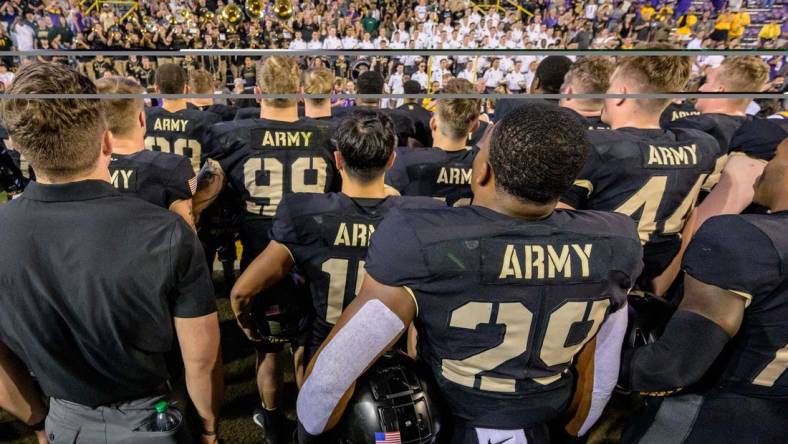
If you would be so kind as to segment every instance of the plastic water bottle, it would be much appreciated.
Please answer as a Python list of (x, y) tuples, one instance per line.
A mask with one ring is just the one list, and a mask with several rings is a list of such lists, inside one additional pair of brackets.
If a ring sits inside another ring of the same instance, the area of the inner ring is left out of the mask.
[(155, 404), (156, 416), (152, 431), (163, 432), (167, 432), (175, 430), (180, 426), (182, 419), (182, 414), (176, 409), (170, 408), (170, 402), (163, 400)]

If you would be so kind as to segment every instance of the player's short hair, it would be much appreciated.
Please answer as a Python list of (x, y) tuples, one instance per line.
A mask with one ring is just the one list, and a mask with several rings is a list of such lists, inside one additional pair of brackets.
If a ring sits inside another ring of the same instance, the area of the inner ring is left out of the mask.
[(403, 83), (403, 90), (405, 94), (418, 94), (422, 91), (421, 85), (418, 81), (414, 80), (409, 80)]
[[(319, 68), (315, 68), (305, 72), (303, 78), (303, 86), (305, 94), (331, 94), (334, 86), (335, 76), (333, 72), (326, 68), (321, 67)], [(322, 104), (330, 99), (325, 98), (306, 98), (316, 104)]]
[(535, 78), (539, 79), (540, 88), (546, 93), (559, 93), (561, 87), (564, 81), (565, 76), (572, 64), (572, 60), (565, 56), (548, 56), (541, 61), (538, 65), (535, 74)]
[[(256, 78), (257, 84), (263, 94), (297, 94), (300, 86), (300, 76), (301, 72), (295, 57), (275, 56), (270, 56), (260, 61), (256, 69)], [(297, 103), (297, 99), (278, 98), (273, 99), (264, 99), (263, 102), (267, 105), (276, 108), (285, 108), (293, 106)]]
[(162, 94), (183, 94), (187, 79), (187, 73), (180, 65), (172, 63), (167, 63), (160, 65), (156, 71), (154, 83)]
[(509, 113), (495, 125), (490, 141), (489, 154), (489, 162), (494, 172), (496, 185), (509, 194), (521, 199), (541, 203), (546, 203), (557, 199), (569, 189), (586, 161), (589, 142), (586, 129), (581, 120), (569, 110), (550, 104), (534, 103), (525, 105)]
[(342, 156), (348, 175), (363, 183), (368, 183), (382, 175), (397, 143), (395, 126), (393, 120), (383, 112), (372, 110), (357, 110), (342, 121), (336, 131), (337, 148)]
[(191, 71), (189, 78), (190, 91), (196, 94), (209, 94), (213, 93), (213, 77), (207, 70), (201, 69), (196, 69)]
[(359, 94), (382, 94), (385, 82), (381, 74), (376, 71), (366, 71), (359, 76), (357, 82), (357, 89)]
[[(104, 108), (109, 130), (116, 136), (126, 135), (136, 124), (136, 117), (145, 104), (142, 98), (138, 99), (106, 99), (100, 100)], [(114, 77), (103, 78), (96, 81), (96, 87), (98, 92), (102, 94), (133, 94), (144, 93), (142, 86), (135, 80), (127, 77), (113, 76)]]
[[(615, 65), (611, 59), (607, 57), (597, 56), (584, 57), (574, 63), (566, 74), (562, 88), (564, 89), (568, 86), (572, 86), (575, 93), (594, 94), (602, 94), (607, 92), (610, 84), (610, 78), (615, 69)], [(605, 99), (582, 99), (593, 105), (602, 106)]]
[[(623, 76), (637, 84), (634, 93), (667, 93), (683, 91), (691, 74), (691, 62), (689, 57), (685, 56), (635, 56), (631, 57), (622, 57), (618, 62), (618, 66), (612, 77)], [(644, 109), (650, 111), (661, 111), (670, 103), (671, 99), (636, 99), (637, 103)]]
[(732, 92), (760, 92), (768, 81), (770, 68), (764, 60), (757, 56), (731, 56), (724, 59), (720, 66), (723, 77), (723, 82), (729, 86)]
[[(2, 119), (15, 146), (30, 163), (37, 172), (50, 177), (69, 178), (91, 171), (95, 166), (101, 150), (102, 133), (107, 129), (103, 107), (100, 100), (79, 98), (47, 99), (6, 98), (0, 101)], [(70, 67), (57, 63), (44, 63), (38, 62), (23, 66), (17, 71), (15, 80), (7, 92), (11, 94), (95, 94), (97, 89), (91, 80)]]
[[(454, 139), (462, 139), (467, 138), (471, 127), (479, 119), (481, 104), (481, 99), (466, 99), (455, 98), (451, 99), (438, 99), (436, 105), (436, 113), (439, 118), (440, 124), (437, 129), (445, 136)], [(468, 80), (455, 78), (448, 81), (441, 92), (449, 94), (471, 94), (475, 92), (473, 86)]]

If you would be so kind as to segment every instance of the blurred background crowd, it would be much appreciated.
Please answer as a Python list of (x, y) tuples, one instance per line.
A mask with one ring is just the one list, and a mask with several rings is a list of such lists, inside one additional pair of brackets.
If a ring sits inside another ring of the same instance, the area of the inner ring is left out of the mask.
[[(424, 49), (631, 49), (647, 43), (665, 43), (681, 48), (757, 48), (778, 49), (786, 46), (785, 0), (649, 0), (645, 1), (613, 0), (496, 0), (480, 0), (478, 4), (467, 0), (349, 0), (271, 1), (179, 0), (142, 2), (133, 0), (5, 0), (0, 5), (0, 51), (57, 50), (149, 50), (286, 48), (296, 50), (368, 50), (372, 49), (415, 50), (402, 56), (368, 57), (353, 55), (302, 58), (303, 68), (327, 67), (336, 73), (335, 93), (356, 93), (355, 79), (365, 70), (378, 70), (385, 79), (387, 93), (403, 93), (406, 80), (417, 80), (423, 92), (437, 92), (452, 77), (467, 78), (482, 92), (514, 93), (527, 92), (541, 58), (536, 56), (497, 57), (451, 56), (420, 56), (416, 51)], [(203, 55), (149, 58), (140, 56), (80, 57), (65, 55), (36, 57), (42, 60), (58, 60), (75, 66), (92, 79), (115, 75), (133, 76), (145, 87), (150, 87), (157, 64), (177, 62), (188, 70), (203, 69), (213, 75), (215, 91), (249, 92), (255, 78), (255, 58), (238, 55), (224, 57)], [(0, 57), (0, 88), (10, 85), (18, 65), (35, 59), (9, 56)], [(783, 57), (766, 57), (774, 90), (782, 89)], [(701, 76), (705, 68), (721, 63), (722, 56), (697, 57), (694, 70)]]

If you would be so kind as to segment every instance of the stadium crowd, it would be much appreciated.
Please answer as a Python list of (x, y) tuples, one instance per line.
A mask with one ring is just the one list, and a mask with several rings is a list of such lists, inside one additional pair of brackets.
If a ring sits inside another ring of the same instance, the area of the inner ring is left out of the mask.
[[(366, 99), (335, 108), (329, 99), (266, 98), (242, 108), (208, 99), (30, 100), (16, 96), (1, 102), (0, 184), (13, 199), (0, 207), (0, 407), (32, 427), (40, 443), (171, 443), (235, 441), (221, 430), (223, 386), (221, 342), (211, 270), (218, 258), (238, 326), (255, 349), (259, 399), (247, 408), (269, 443), (535, 443), (619, 440), (626, 443), (782, 443), (787, 435), (788, 286), (788, 116), (781, 102), (759, 105), (746, 97), (685, 100), (630, 98), (538, 100), (521, 96), (499, 99), (490, 110), (481, 99), (440, 97), (426, 107), (413, 99), (387, 110), (383, 100)], [(685, 91), (692, 77), (693, 63), (687, 56), (547, 57), (537, 61), (528, 91), (643, 93)], [(132, 77), (104, 76), (94, 81), (63, 64), (31, 60), (19, 68), (9, 93), (135, 94), (146, 89)], [(334, 88), (336, 74), (326, 66), (302, 70), (299, 58), (274, 56), (254, 63), (254, 90), (268, 94), (320, 93)], [(774, 83), (771, 66), (759, 56), (730, 56), (702, 68), (698, 91), (757, 93)], [(155, 93), (211, 92), (214, 78), (209, 71), (161, 62), (151, 79)], [(386, 79), (374, 68), (357, 74), (359, 92), (383, 93)], [(281, 374), (292, 365), (299, 391), (295, 423)], [(441, 85), (445, 93), (472, 93), (477, 86), (459, 75)], [(410, 79), (402, 87), (419, 89), (418, 81)]]
[[(714, 1), (695, 4), (689, 1), (559, 1), (543, 0), (504, 4), (504, 9), (474, 7), (462, 0), (373, 2), (357, 0), (293, 2), (291, 18), (282, 21), (275, 15), (276, 3), (257, 1), (238, 3), (211, 0), (156, 2), (118, 4), (56, 0), (10, 0), (0, 3), (0, 51), (44, 49), (63, 50), (144, 50), (286, 48), (298, 50), (403, 49), (630, 49), (648, 42), (662, 42), (688, 48), (779, 48), (785, 46), (785, 11), (781, 2)], [(425, 75), (443, 85), (446, 71), (456, 76), (466, 67), (471, 78), (481, 78), (489, 71), (487, 86), (511, 73), (508, 89), (517, 91), (519, 76), (533, 74), (530, 58), (503, 58), (496, 68), (490, 58), (452, 57), (444, 67), (440, 60), (414, 55), (363, 60), (349, 56), (322, 60), (341, 78), (351, 79), (359, 64), (376, 64), (386, 77), (401, 63), (407, 75), (416, 75), (424, 90), (433, 89)], [(133, 75), (146, 88), (157, 63), (140, 57), (123, 58), (61, 57), (41, 56), (40, 60), (61, 60), (76, 66), (93, 80), (106, 75)], [(227, 57), (194, 56), (177, 59), (186, 69), (207, 69), (222, 87), (234, 85), (235, 79), (242, 79), (250, 87), (254, 82), (254, 65), (241, 56)], [(13, 72), (22, 60), (3, 56), (6, 71)], [(750, 3), (759, 9), (751, 15), (746, 8)], [(8, 86), (8, 75), (2, 81)]]

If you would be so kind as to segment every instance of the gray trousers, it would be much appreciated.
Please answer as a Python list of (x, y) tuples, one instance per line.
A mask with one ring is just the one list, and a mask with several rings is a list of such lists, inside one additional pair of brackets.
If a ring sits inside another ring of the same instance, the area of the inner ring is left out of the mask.
[(45, 424), (46, 434), (51, 444), (130, 444), (135, 443), (154, 444), (177, 444), (189, 442), (183, 423), (178, 430), (167, 432), (154, 432), (146, 431), (149, 425), (155, 418), (155, 404), (167, 396), (161, 395), (106, 406), (101, 406), (94, 408), (50, 397), (50, 408)]

